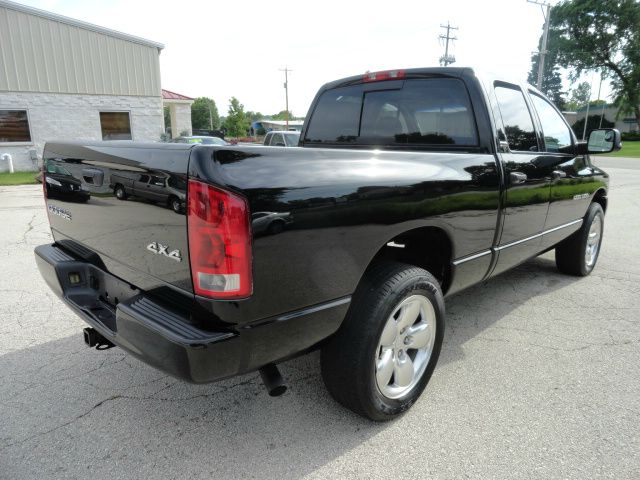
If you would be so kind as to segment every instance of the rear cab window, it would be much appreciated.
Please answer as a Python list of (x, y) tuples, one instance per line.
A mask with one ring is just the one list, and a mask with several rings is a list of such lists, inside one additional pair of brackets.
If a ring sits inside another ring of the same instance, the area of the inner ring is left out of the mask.
[(478, 146), (478, 134), (468, 92), (463, 82), (455, 78), (428, 78), (354, 85), (327, 90), (319, 98), (304, 137), (304, 144), (391, 146), (403, 147), (420, 146)]

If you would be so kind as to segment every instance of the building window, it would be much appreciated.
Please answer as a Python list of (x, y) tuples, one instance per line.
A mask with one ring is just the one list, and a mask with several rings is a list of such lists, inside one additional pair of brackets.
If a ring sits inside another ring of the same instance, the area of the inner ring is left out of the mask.
[(129, 112), (100, 112), (100, 119), (102, 135), (103, 140), (131, 140), (132, 138)]
[(5, 142), (9, 143), (18, 142), (31, 142), (31, 136), (27, 112), (26, 110), (0, 110), (0, 142)]

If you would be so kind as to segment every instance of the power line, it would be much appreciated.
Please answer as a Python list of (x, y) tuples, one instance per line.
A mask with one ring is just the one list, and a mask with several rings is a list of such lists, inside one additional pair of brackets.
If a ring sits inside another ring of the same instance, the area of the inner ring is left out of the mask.
[(441, 28), (446, 29), (446, 35), (440, 35), (439, 38), (445, 41), (445, 53), (440, 59), (440, 66), (447, 66), (455, 62), (455, 58), (453, 55), (449, 55), (449, 41), (457, 40), (457, 37), (450, 37), (450, 30), (458, 30), (458, 27), (451, 26), (449, 20), (446, 25), (440, 25)]
[(285, 97), (286, 107), (285, 111), (286, 129), (288, 132), (289, 128), (289, 117), (288, 96), (288, 73), (293, 71), (286, 66), (284, 69), (280, 69), (279, 71), (284, 71), (285, 75), (285, 81), (284, 85), (285, 91)]

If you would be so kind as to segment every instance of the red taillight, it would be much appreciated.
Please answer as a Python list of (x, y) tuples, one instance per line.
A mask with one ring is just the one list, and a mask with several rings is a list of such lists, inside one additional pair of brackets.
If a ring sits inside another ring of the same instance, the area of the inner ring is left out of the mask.
[(188, 189), (188, 228), (189, 254), (194, 290), (197, 295), (223, 299), (242, 298), (250, 297), (252, 290), (252, 258), (248, 208), (246, 200), (240, 196), (194, 180), (189, 180)]
[(373, 82), (380, 81), (401, 79), (405, 78), (405, 70), (388, 70), (386, 71), (372, 72), (368, 72), (364, 74), (363, 81), (366, 82)]

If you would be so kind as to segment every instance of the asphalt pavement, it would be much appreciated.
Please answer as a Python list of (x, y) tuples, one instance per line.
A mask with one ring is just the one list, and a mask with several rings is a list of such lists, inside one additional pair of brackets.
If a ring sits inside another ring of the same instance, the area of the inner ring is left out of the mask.
[(214, 478), (368, 478), (640, 479), (640, 373), (640, 159), (597, 158), (595, 162), (610, 173), (612, 182), (600, 261), (590, 277), (579, 279), (557, 273), (551, 252), (447, 300), (447, 329), (439, 365), (421, 399), (407, 414), (392, 423), (373, 424), (336, 405), (322, 386), (317, 352), (285, 363), (281, 369), (290, 384), (285, 396), (269, 398), (256, 373), (209, 385), (189, 385), (160, 373), (119, 350), (95, 351), (84, 346), (81, 333), (84, 323), (59, 301), (40, 278), (33, 256), (33, 247), (51, 241), (40, 186), (0, 187), (0, 479), (69, 478), (115, 479)]

